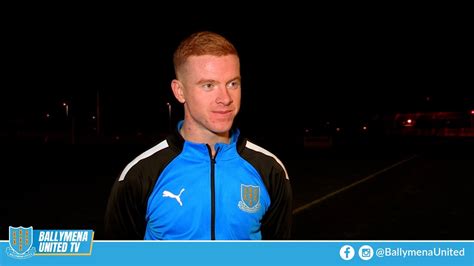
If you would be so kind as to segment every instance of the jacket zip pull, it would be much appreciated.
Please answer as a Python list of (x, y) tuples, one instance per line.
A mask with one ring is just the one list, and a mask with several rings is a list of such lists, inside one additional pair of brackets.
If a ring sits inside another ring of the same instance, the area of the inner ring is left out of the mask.
[(211, 157), (211, 160), (214, 162), (212, 163), (216, 163), (216, 160), (215, 160), (219, 151), (220, 151), (220, 147), (218, 147), (215, 152), (214, 156)]

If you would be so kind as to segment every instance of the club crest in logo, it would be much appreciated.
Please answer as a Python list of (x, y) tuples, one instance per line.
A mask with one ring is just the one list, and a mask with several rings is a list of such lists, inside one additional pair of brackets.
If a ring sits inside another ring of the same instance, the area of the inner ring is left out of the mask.
[(241, 199), (238, 204), (238, 206), (241, 210), (246, 212), (253, 213), (257, 212), (260, 208), (261, 207), (260, 200), (260, 187), (258, 186), (247, 185), (241, 184)]
[(14, 258), (23, 259), (28, 258), (34, 255), (35, 251), (35, 247), (32, 247), (33, 243), (33, 227), (23, 228), (25, 227), (15, 227), (9, 226), (9, 246), (6, 250), (7, 255)]

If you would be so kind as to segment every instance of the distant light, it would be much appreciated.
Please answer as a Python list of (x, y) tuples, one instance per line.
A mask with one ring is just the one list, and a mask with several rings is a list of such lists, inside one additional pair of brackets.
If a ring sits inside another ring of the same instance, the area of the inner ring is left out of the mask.
[(96, 119), (96, 116), (92, 115), (94, 116), (90, 117), (94, 120)]
[(48, 113), (46, 113), (46, 118), (50, 118), (50, 114)]
[(474, 110), (471, 110), (471, 115), (474, 115)]
[(363, 126), (362, 128), (363, 130), (367, 130), (367, 126)]
[(411, 119), (407, 119), (403, 122), (403, 126), (407, 127), (411, 127), (415, 125), (415, 121)]
[(62, 103), (63, 106), (67, 106), (67, 103), (65, 102)]
[(341, 130), (338, 126), (336, 129), (337, 133), (338, 132)]

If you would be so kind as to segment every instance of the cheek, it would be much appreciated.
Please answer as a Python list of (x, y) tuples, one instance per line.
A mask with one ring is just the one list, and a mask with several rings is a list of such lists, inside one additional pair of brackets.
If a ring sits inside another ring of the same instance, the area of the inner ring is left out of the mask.
[(190, 97), (188, 103), (192, 109), (196, 112), (205, 112), (205, 110), (207, 110), (209, 106), (212, 106), (213, 101), (211, 98), (201, 97), (192, 97), (191, 99)]
[(238, 106), (240, 106), (241, 99), (241, 95), (240, 90), (238, 91), (236, 91), (232, 96), (233, 99), (235, 104)]

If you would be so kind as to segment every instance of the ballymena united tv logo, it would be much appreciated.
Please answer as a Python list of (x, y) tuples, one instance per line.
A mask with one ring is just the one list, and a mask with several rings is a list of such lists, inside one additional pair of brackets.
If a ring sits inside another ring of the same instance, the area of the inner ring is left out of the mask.
[(15, 227), (9, 226), (9, 247), (6, 248), (6, 254), (13, 258), (20, 259), (24, 259), (29, 258), (33, 256), (35, 252), (35, 248), (33, 246), (33, 227), (31, 226), (26, 228), (22, 227)]

